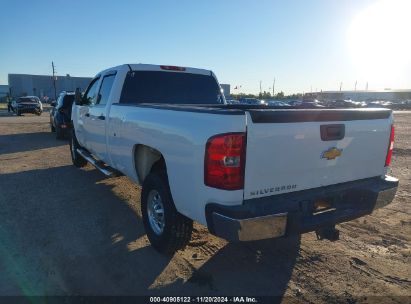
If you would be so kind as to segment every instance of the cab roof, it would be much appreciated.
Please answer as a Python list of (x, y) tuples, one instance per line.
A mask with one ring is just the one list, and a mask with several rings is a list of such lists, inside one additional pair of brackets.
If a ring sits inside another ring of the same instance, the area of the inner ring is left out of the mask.
[(189, 67), (166, 65), (143, 64), (139, 63), (140, 64), (125, 64), (110, 68), (100, 72), (96, 75), (104, 74), (108, 72), (113, 70), (140, 71), (153, 71), (172, 72), (176, 72), (196, 74), (209, 75), (213, 75), (212, 71), (210, 70), (201, 69)]

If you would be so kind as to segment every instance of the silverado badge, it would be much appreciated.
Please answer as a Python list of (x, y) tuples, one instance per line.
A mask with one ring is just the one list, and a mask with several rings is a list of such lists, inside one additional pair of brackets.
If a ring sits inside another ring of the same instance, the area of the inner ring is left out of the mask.
[(342, 149), (339, 149), (335, 147), (333, 147), (327, 150), (322, 153), (322, 158), (326, 158), (328, 160), (333, 160), (338, 157), (341, 156), (342, 152)]

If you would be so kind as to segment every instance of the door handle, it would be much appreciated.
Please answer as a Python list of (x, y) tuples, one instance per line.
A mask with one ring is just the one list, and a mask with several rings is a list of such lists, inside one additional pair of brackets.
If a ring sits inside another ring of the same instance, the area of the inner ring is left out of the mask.
[(88, 113), (85, 114), (86, 117), (90, 117), (90, 114)]
[(104, 115), (100, 115), (99, 117), (98, 115), (98, 119), (103, 120), (105, 120), (105, 116)]
[(324, 141), (340, 140), (344, 138), (345, 136), (345, 125), (343, 124), (332, 124), (330, 125), (321, 125), (320, 127), (320, 131), (321, 139)]

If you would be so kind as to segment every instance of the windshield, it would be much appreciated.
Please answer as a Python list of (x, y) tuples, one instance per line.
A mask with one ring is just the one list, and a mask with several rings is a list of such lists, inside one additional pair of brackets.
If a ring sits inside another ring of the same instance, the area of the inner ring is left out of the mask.
[(39, 100), (37, 98), (33, 97), (21, 97), (23, 98), (19, 98), (17, 101), (17, 103), (26, 102), (33, 102), (37, 103)]
[(224, 102), (220, 88), (215, 78), (210, 75), (204, 75), (187, 73), (175, 72), (147, 71), (137, 71), (128, 74), (125, 81), (120, 99), (120, 103), (150, 103), (173, 104), (223, 104)]

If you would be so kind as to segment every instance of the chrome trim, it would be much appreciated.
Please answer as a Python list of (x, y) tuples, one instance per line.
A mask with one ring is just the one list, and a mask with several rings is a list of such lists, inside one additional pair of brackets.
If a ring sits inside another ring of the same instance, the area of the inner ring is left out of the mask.
[(108, 170), (100, 166), (100, 164), (92, 157), (87, 153), (83, 151), (84, 150), (78, 148), (77, 151), (79, 154), (97, 169), (105, 175), (109, 177), (113, 177), (116, 176), (114, 172)]
[(392, 188), (380, 191), (378, 194), (373, 210), (378, 209), (384, 207), (389, 204), (394, 200), (396, 192), (398, 187), (393, 187), (395, 188)]
[(248, 241), (265, 239), (279, 237), (283, 236), (285, 234), (287, 222), (287, 213), (282, 213), (257, 217), (242, 219), (235, 219), (213, 212), (213, 219), (215, 234), (228, 240), (235, 241)]

